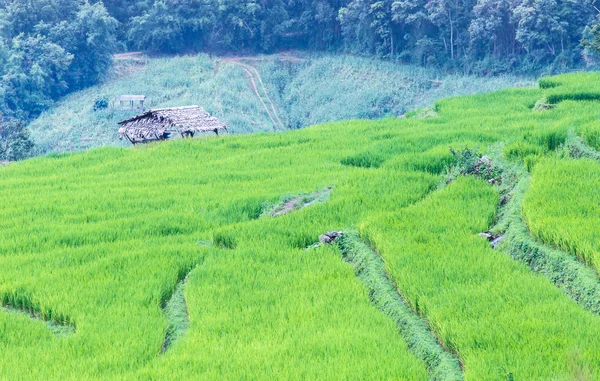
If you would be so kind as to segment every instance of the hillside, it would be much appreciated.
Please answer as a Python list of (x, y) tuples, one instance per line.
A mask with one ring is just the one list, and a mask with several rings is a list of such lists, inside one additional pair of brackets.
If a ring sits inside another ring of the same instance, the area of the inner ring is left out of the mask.
[[(348, 119), (374, 119), (390, 116), (399, 116), (408, 111), (431, 105), (435, 101), (444, 97), (487, 92), (514, 86), (532, 86), (533, 82), (524, 78), (510, 76), (491, 78), (445, 75), (435, 71), (373, 59), (344, 56), (289, 53), (270, 56), (217, 58), (204, 55), (154, 59), (131, 55), (119, 56), (114, 74), (104, 84), (72, 94), (32, 123), (29, 128), (39, 154), (76, 151), (106, 145), (120, 145), (116, 135), (116, 123), (133, 115), (136, 111), (120, 109), (114, 105), (114, 99), (122, 94), (145, 94), (148, 98), (147, 107), (152, 108), (198, 104), (230, 125), (232, 133), (241, 133), (295, 129), (315, 124)], [(94, 100), (104, 96), (113, 103), (108, 109), (93, 112)]]
[[(84, 152), (31, 159), (0, 168), (0, 317), (0, 370), (4, 379), (226, 379), (591, 380), (600, 379), (600, 289), (597, 228), (582, 215), (597, 219), (600, 136), (600, 73), (547, 77), (536, 87), (438, 101), (432, 110), (407, 114), (407, 118), (337, 122), (278, 134), (233, 135), (158, 143), (132, 148), (106, 147)], [(316, 244), (327, 231), (343, 233), (333, 244)], [(195, 63), (198, 58), (184, 58), (181, 62)]]

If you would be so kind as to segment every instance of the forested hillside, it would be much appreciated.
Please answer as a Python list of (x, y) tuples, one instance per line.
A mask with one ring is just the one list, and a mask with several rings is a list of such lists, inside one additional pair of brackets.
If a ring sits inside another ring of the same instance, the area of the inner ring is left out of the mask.
[(109, 11), (123, 22), (124, 32), (132, 46), (157, 52), (178, 52), (194, 50), (234, 50), (271, 51), (289, 47), (324, 50), (346, 50), (362, 54), (375, 55), (410, 63), (453, 68), (486, 74), (519, 70), (531, 72), (549, 65), (559, 69), (582, 65), (582, 60), (591, 58), (583, 53), (581, 42), (587, 28), (593, 25), (597, 11), (592, 0), (353, 0), (276, 0), (267, 2), (230, 0), (222, 1), (190, 0), (184, 1), (158, 0), (151, 3), (138, 1), (137, 6), (113, 4), (106, 4)]

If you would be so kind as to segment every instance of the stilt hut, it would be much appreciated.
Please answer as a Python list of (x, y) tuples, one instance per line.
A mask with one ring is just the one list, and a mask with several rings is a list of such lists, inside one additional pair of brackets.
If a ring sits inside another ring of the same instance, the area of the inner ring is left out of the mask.
[(193, 137), (196, 133), (205, 132), (213, 132), (218, 135), (219, 131), (227, 131), (227, 126), (216, 118), (212, 116), (202, 108), (198, 106), (188, 106), (184, 107), (180, 107), (156, 109), (150, 110), (142, 114), (118, 123), (121, 126), (118, 131), (120, 139), (126, 138), (133, 144), (144, 143), (168, 139), (173, 134), (178, 134), (182, 137)]
[[(144, 109), (144, 103), (146, 100), (146, 95), (121, 95), (116, 98), (117, 103), (118, 102), (121, 109), (133, 109), (138, 108), (142, 110)], [(139, 104), (136, 106), (136, 102)]]

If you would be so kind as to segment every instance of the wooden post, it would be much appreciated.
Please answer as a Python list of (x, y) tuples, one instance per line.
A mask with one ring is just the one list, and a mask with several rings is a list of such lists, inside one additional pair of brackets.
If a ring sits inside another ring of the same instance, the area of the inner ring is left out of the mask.
[(136, 143), (130, 138), (128, 134), (124, 133), (126, 134), (124, 134), (127, 139), (131, 142), (131, 144), (135, 146)]

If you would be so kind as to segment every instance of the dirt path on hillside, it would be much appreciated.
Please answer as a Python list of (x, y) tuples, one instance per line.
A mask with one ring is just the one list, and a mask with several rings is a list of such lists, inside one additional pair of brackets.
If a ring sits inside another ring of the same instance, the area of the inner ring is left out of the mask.
[(273, 124), (275, 129), (284, 130), (286, 129), (277, 112), (275, 105), (270, 97), (259, 72), (255, 67), (249, 64), (242, 62), (244, 60), (252, 60), (253, 57), (233, 57), (229, 58), (224, 58), (223, 62), (229, 63), (240, 67), (245, 73), (249, 81), (249, 84), (252, 90), (258, 98)]
[(118, 61), (125, 60), (132, 60), (144, 58), (142, 57), (142, 53), (141, 51), (137, 51), (135, 52), (131, 52), (115, 54), (113, 55), (113, 59)]
[(143, 56), (143, 52), (139, 51), (135, 52), (130, 52), (115, 54), (113, 56), (114, 67), (114, 71), (113, 75), (117, 78), (121, 78), (137, 71), (142, 68), (146, 66), (148, 60)]

